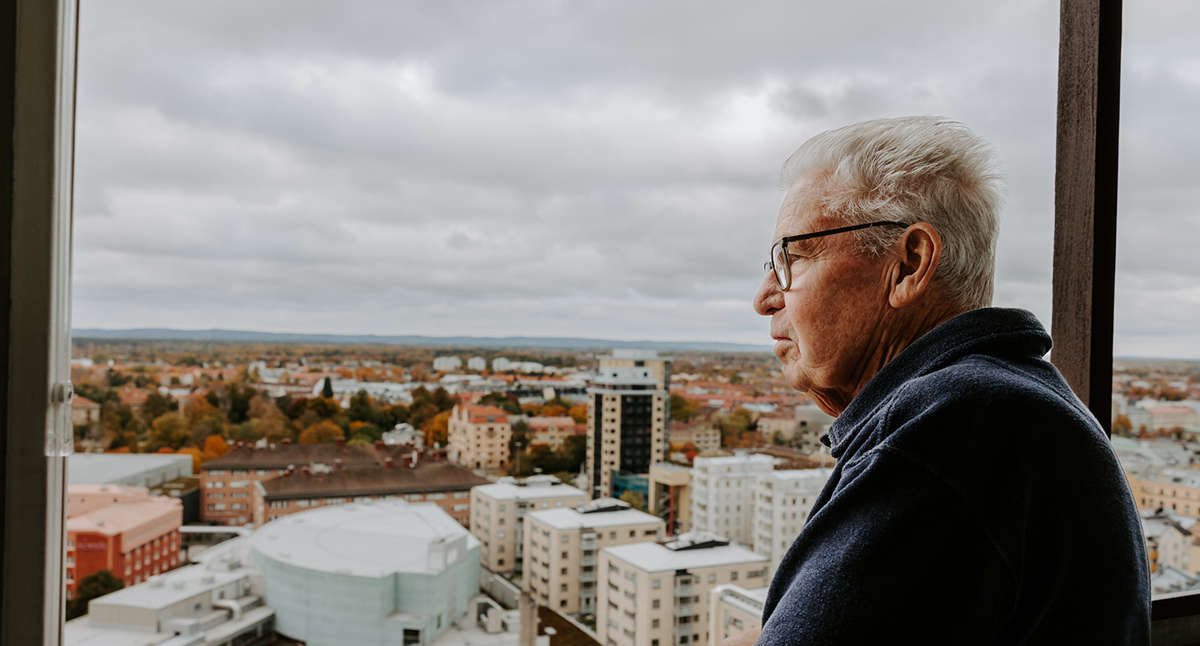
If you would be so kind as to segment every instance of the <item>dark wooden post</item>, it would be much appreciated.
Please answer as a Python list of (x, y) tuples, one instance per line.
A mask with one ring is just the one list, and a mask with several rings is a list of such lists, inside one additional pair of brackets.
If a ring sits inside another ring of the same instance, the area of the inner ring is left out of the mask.
[(1111, 434), (1111, 380), (1116, 239), (1121, 28), (1122, 0), (1061, 0), (1055, 197), (1055, 231), (1053, 284), (1052, 359), (1073, 389)]

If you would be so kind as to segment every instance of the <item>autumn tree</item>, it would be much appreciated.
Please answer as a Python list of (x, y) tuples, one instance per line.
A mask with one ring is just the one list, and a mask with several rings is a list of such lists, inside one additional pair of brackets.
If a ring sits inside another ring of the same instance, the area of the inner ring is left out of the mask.
[(300, 433), (299, 440), (299, 444), (317, 444), (333, 442), (344, 437), (342, 429), (329, 420), (322, 420), (306, 428)]
[(568, 409), (567, 414), (578, 424), (587, 424), (588, 408), (586, 404), (577, 404)]
[(229, 453), (229, 448), (227, 442), (220, 435), (211, 435), (204, 440), (203, 453), (212, 455), (214, 457), (219, 457)]
[(191, 434), (186, 420), (176, 413), (168, 412), (154, 419), (152, 423), (148, 439), (148, 449), (155, 450), (162, 448), (168, 448), (173, 452), (178, 450), (191, 440)]
[(448, 421), (451, 415), (450, 411), (444, 411), (438, 413), (426, 422), (421, 429), (424, 433), (427, 446), (446, 446), (448, 439)]
[(672, 393), (670, 396), (670, 401), (671, 419), (685, 422), (691, 420), (695, 415), (699, 413), (700, 408), (698, 404), (678, 394)]

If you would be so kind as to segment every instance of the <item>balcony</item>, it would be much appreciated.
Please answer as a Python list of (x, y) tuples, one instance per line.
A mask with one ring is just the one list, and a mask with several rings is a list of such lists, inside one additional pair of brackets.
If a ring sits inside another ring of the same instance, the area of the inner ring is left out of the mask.
[(580, 560), (581, 565), (589, 566), (596, 564), (596, 556), (582, 556)]
[(596, 576), (595, 572), (587, 572), (579, 574), (579, 580), (582, 582), (596, 582)]
[(685, 604), (677, 604), (674, 608), (674, 616), (678, 617), (695, 615), (693, 603), (687, 603)]
[(692, 584), (680, 585), (677, 584), (674, 588), (674, 592), (676, 596), (691, 596), (695, 594), (695, 588)]

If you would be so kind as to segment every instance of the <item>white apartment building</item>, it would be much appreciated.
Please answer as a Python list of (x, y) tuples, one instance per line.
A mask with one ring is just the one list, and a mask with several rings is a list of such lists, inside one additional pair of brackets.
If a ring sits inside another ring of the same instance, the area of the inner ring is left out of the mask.
[(506, 372), (511, 370), (512, 362), (508, 359), (504, 357), (497, 357), (492, 360), (492, 372)]
[(461, 369), (462, 365), (462, 361), (460, 358), (452, 356), (443, 356), (441, 357), (435, 357), (433, 361), (433, 368), (435, 371), (450, 372)]
[(613, 499), (599, 499), (577, 509), (554, 509), (530, 513), (526, 520), (524, 554), (523, 586), (537, 603), (571, 614), (592, 614), (596, 612), (597, 551), (607, 547), (639, 542), (661, 540), (665, 530), (665, 521), (652, 515), (632, 509), (627, 503)]
[(710, 592), (709, 617), (709, 626), (710, 644), (720, 644), (723, 640), (761, 626), (761, 619), (769, 587), (754, 588), (749, 590), (735, 584), (719, 585)]
[(534, 476), (519, 482), (512, 478), (505, 478), (497, 483), (472, 487), (471, 492), (470, 531), (481, 543), (480, 559), (483, 566), (494, 573), (522, 572), (525, 516), (532, 511), (566, 508), (572, 509), (587, 502), (589, 498), (584, 491), (561, 483), (554, 476)]
[(770, 559), (769, 576), (773, 576), (784, 555), (800, 532), (812, 509), (813, 504), (829, 477), (831, 469), (772, 470), (758, 473), (754, 493), (753, 550)]
[(448, 455), (450, 461), (470, 469), (493, 469), (508, 467), (510, 459), (509, 443), (512, 433), (508, 413), (498, 407), (467, 404), (458, 404), (452, 410), (448, 423)]
[(676, 540), (667, 543), (645, 542), (606, 548), (600, 551), (596, 628), (600, 641), (608, 646), (667, 646), (672, 645), (705, 646), (719, 643), (720, 639), (710, 634), (710, 593), (718, 586), (731, 583), (759, 587), (766, 585), (768, 564), (765, 557), (711, 534), (694, 532), (680, 535)]
[(742, 545), (752, 545), (754, 538), (754, 490), (757, 476), (772, 471), (776, 462), (775, 458), (759, 454), (752, 455), (742, 450), (736, 450), (734, 456), (702, 458), (696, 458), (693, 463), (691, 502), (692, 506), (691, 525), (693, 530), (718, 534)]
[(638, 349), (614, 349), (611, 355), (598, 355), (598, 368), (602, 371), (610, 369), (646, 368), (650, 370), (650, 375), (656, 380), (656, 388), (669, 391), (671, 379), (671, 366), (673, 359), (666, 357), (659, 357), (656, 350)]
[(614, 473), (648, 474), (651, 464), (664, 461), (669, 446), (666, 434), (668, 391), (660, 388), (649, 367), (603, 368), (588, 390), (588, 416), (586, 468), (591, 496), (595, 499), (613, 496)]
[(478, 371), (484, 371), (487, 367), (487, 361), (482, 357), (476, 356), (468, 359), (467, 366), (469, 370)]

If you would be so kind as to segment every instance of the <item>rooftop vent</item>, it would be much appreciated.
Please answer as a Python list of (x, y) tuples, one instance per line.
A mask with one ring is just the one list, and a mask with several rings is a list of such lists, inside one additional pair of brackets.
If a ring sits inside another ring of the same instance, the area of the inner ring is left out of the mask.
[(626, 510), (631, 508), (630, 504), (620, 500), (612, 498), (600, 498), (578, 507), (577, 511), (584, 514), (613, 512)]
[(699, 549), (704, 549), (729, 545), (729, 540), (724, 537), (706, 532), (700, 531), (694, 531), (678, 535), (675, 540), (664, 543), (664, 547), (673, 551), (683, 551)]

